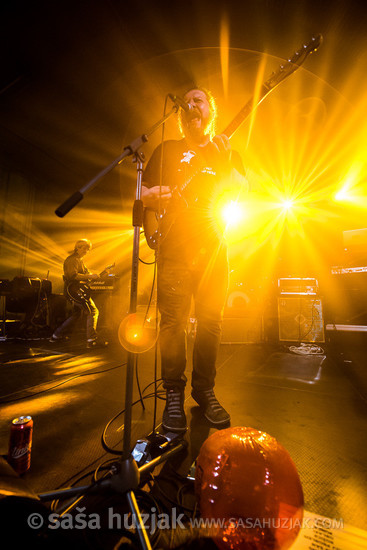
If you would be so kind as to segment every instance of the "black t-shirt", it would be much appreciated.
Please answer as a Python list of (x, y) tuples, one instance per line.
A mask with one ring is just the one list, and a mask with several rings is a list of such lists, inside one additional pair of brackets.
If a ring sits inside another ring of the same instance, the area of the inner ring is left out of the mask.
[[(219, 155), (211, 141), (207, 146), (194, 149), (190, 148), (185, 139), (166, 141), (155, 149), (146, 167), (143, 178), (144, 185), (151, 187), (158, 185), (169, 186), (174, 195), (163, 215), (161, 226), (162, 236), (160, 246), (161, 257), (177, 258), (191, 261), (200, 253), (212, 254), (218, 246), (224, 245), (223, 236), (213, 216), (212, 207), (214, 194), (227, 175), (218, 161)], [(241, 158), (237, 152), (232, 151), (231, 165), (239, 172), (244, 174)]]

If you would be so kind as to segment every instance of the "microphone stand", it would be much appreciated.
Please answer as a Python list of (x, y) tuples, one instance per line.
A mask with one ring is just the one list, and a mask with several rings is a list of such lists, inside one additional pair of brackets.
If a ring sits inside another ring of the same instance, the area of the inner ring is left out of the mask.
[[(164, 452), (139, 467), (136, 462), (131, 451), (132, 402), (134, 369), (137, 364), (137, 354), (128, 350), (127, 363), (125, 397), (125, 411), (123, 445), (121, 457), (112, 468), (112, 475), (108, 478), (104, 478), (88, 486), (73, 487), (38, 495), (42, 503), (57, 499), (61, 500), (88, 494), (93, 494), (112, 491), (116, 493), (125, 494), (129, 508), (136, 521), (138, 538), (142, 548), (148, 550), (152, 548), (139, 509), (134, 492), (139, 486), (141, 477), (172, 456), (186, 447), (187, 443), (182, 439), (173, 446), (172, 442), (177, 436), (173, 434), (158, 448)], [(73, 194), (61, 205), (55, 211), (56, 215), (63, 217), (83, 198), (84, 194), (96, 185), (99, 180), (119, 164), (128, 156), (132, 156), (137, 165), (137, 186), (132, 218), (134, 229), (129, 313), (136, 313), (137, 299), (138, 276), (140, 229), (143, 224), (143, 204), (141, 198), (141, 191), (144, 157), (144, 153), (139, 152), (140, 147), (148, 141), (148, 137), (174, 113), (180, 107), (176, 104), (171, 110), (146, 133), (137, 138), (124, 148), (123, 153), (78, 191)]]

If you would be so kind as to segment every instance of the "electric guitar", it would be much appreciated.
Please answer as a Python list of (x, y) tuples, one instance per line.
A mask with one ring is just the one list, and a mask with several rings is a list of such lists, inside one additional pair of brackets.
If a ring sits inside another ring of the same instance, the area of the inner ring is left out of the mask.
[[(68, 298), (75, 302), (79, 303), (83, 303), (89, 299), (91, 295), (91, 290), (87, 282), (79, 281), (74, 280), (67, 285), (66, 291)], [(99, 278), (103, 278), (108, 272), (111, 269), (115, 266), (115, 263), (109, 265), (99, 274)], [(88, 277), (86, 273), (86, 280)]]
[[(257, 95), (252, 97), (241, 109), (226, 128), (221, 133), (230, 138), (256, 107), (283, 81), (300, 67), (309, 55), (318, 49), (322, 42), (322, 35), (318, 35), (312, 38), (310, 42), (304, 45), (287, 61), (280, 65), (278, 69), (263, 83)], [(154, 210), (145, 208), (143, 223), (144, 232), (147, 243), (150, 248), (156, 250), (158, 246), (159, 239), (162, 241), (167, 235), (175, 220), (175, 213), (165, 211), (158, 213)], [(184, 200), (183, 194), (196, 175), (199, 174), (203, 166), (196, 167), (183, 184), (172, 189), (172, 195), (175, 201), (182, 199), (180, 204), (188, 206), (188, 202)]]

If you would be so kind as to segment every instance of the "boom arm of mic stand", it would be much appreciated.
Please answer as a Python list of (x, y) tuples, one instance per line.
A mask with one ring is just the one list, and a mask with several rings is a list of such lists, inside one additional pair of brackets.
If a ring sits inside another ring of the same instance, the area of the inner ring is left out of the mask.
[(59, 217), (63, 217), (83, 199), (85, 193), (93, 188), (98, 182), (102, 178), (117, 166), (127, 157), (136, 154), (142, 145), (148, 141), (148, 137), (158, 129), (172, 114), (178, 112), (175, 105), (168, 114), (163, 117), (147, 131), (147, 133), (143, 134), (134, 140), (127, 146), (124, 149), (122, 154), (100, 172), (79, 190), (74, 193), (67, 199), (55, 210), (55, 214)]
[(67, 213), (83, 199), (84, 193), (88, 191), (94, 187), (101, 178), (102, 178), (123, 161), (123, 159), (135, 153), (132, 147), (135, 143), (136, 150), (144, 143), (148, 140), (147, 135), (143, 134), (129, 146), (125, 147), (123, 153), (118, 157), (109, 165), (106, 167), (84, 186), (80, 190), (76, 192), (72, 195), (62, 204), (55, 210), (56, 215), (60, 217), (64, 217)]

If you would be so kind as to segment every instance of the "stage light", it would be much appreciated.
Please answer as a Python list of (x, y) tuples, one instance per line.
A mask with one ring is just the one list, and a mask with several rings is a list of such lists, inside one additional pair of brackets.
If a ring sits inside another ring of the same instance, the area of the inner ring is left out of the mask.
[(118, 332), (119, 341), (123, 348), (132, 353), (143, 353), (151, 349), (156, 343), (158, 336), (158, 329), (156, 319), (151, 316), (147, 316), (145, 312), (130, 313), (121, 321)]
[(240, 204), (236, 201), (230, 201), (223, 207), (222, 212), (222, 217), (225, 223), (227, 228), (232, 227), (236, 225), (243, 220), (244, 216), (244, 210)]
[(343, 201), (350, 200), (351, 198), (349, 192), (348, 194), (348, 189), (344, 187), (336, 193), (334, 197), (336, 201)]
[(289, 210), (293, 207), (294, 203), (292, 199), (284, 199), (282, 203), (282, 206), (285, 211)]

